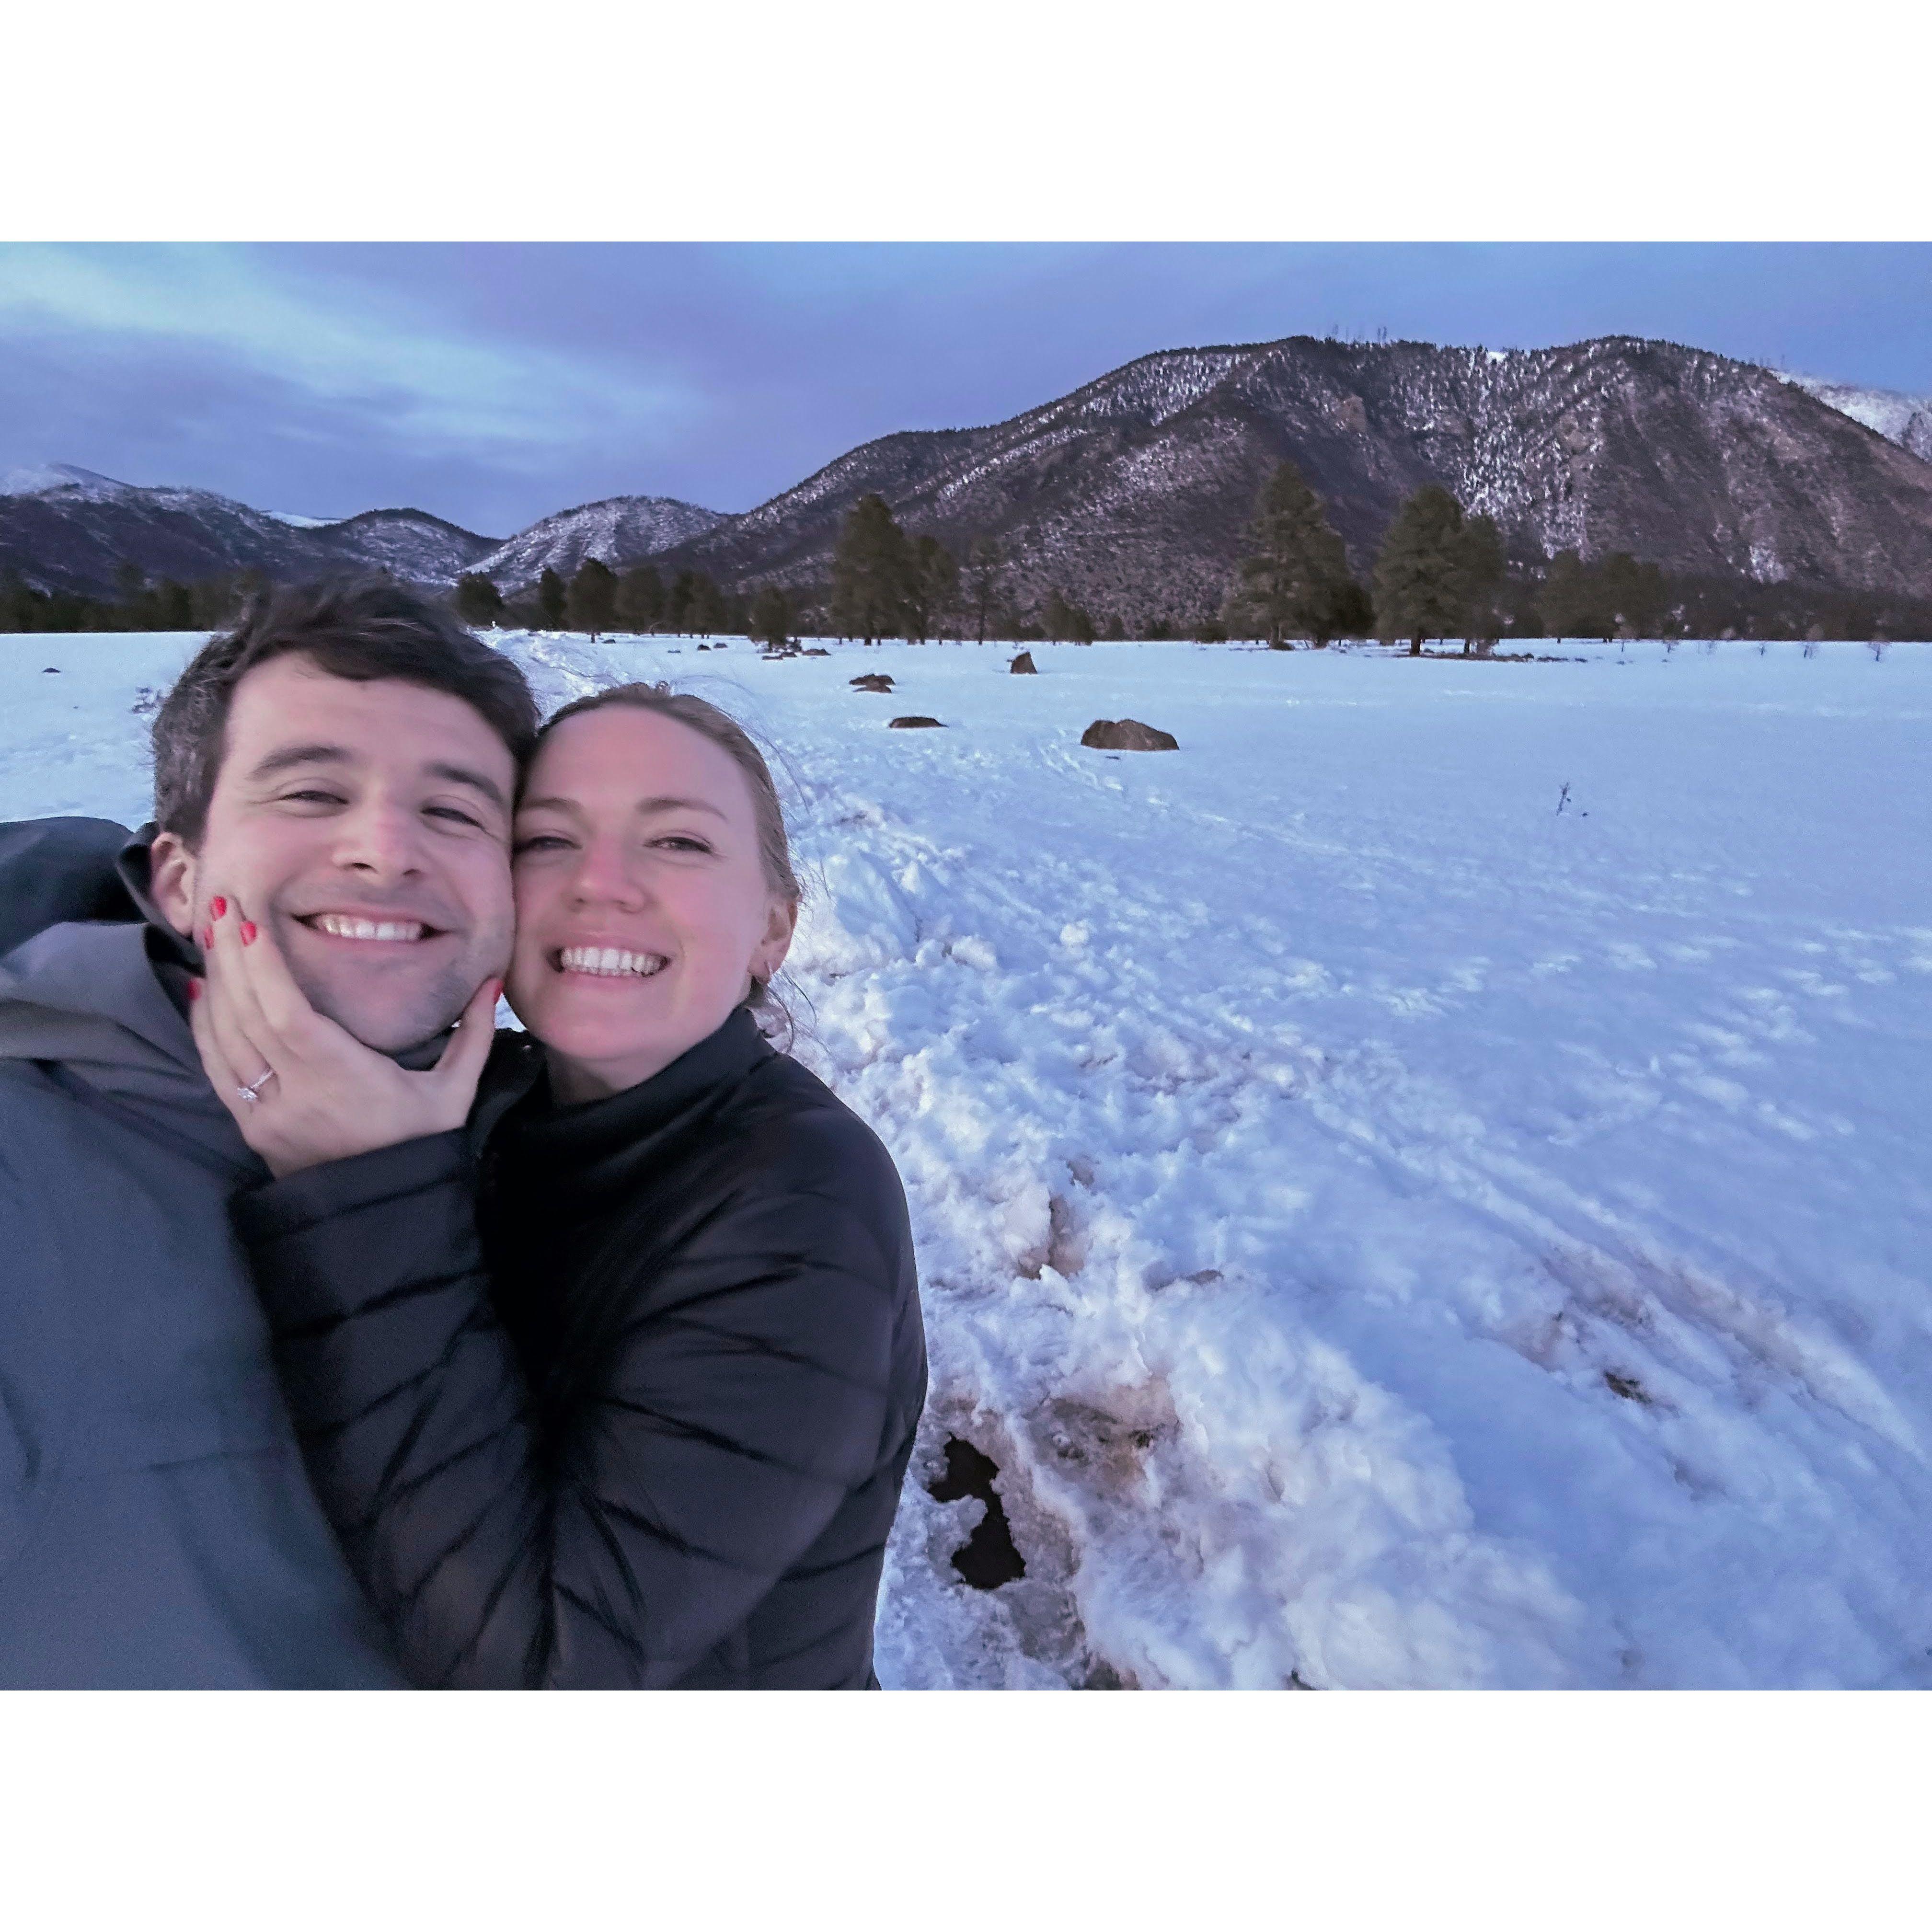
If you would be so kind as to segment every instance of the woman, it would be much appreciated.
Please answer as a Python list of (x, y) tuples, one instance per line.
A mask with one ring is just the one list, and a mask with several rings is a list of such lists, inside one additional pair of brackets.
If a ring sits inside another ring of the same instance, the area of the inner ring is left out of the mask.
[(742, 730), (703, 700), (632, 684), (567, 706), (546, 727), (525, 781), (513, 842), (518, 931), (506, 992), (528, 1034), (499, 1036), (472, 1114), (494, 988), (485, 988), (434, 1074), (407, 1073), (316, 1014), (232, 898), (206, 934), (207, 982), (192, 1018), (209, 1077), (278, 1178), (233, 1206), (276, 1340), (278, 1364), (317, 1492), (414, 1682), (429, 1687), (867, 1687), (880, 1567), (925, 1390), (924, 1348), (904, 1192), (884, 1148), (818, 1080), (766, 1044), (753, 1016), (790, 942), (800, 896), (770, 772)]

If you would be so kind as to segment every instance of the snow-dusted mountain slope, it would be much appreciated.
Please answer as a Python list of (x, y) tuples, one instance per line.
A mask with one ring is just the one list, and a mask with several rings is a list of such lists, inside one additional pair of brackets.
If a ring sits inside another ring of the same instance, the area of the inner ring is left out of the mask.
[(1402, 498), (1426, 483), (1446, 484), (1467, 507), (1495, 516), (1519, 558), (1627, 550), (1682, 575), (1804, 583), (1916, 597), (1932, 576), (1932, 470), (1862, 434), (1840, 412), (1763, 368), (1669, 342), (1611, 337), (1556, 348), (1507, 352), (1418, 343), (1348, 344), (1304, 337), (1248, 346), (1163, 352), (1123, 366), (1070, 394), (986, 428), (902, 433), (860, 446), (764, 505), (677, 549), (668, 560), (730, 579), (823, 584), (841, 519), (861, 494), (877, 490), (908, 528), (934, 532), (958, 550), (974, 536), (994, 536), (1006, 552), (1007, 587), (1030, 605), (1054, 584), (1100, 613), (1186, 621), (1217, 608), (1230, 585), (1257, 489), (1280, 460), (1293, 460), (1322, 497), (1363, 574)]
[[(1162, 646), (1030, 646), (1041, 675), (1012, 678), (999, 647), (835, 647), (827, 658), (760, 662), (746, 645), (508, 637), (549, 706), (610, 680), (667, 676), (737, 710), (776, 746), (811, 897), (790, 972), (798, 1050), (885, 1138), (906, 1180), (921, 1260), (933, 1395), (886, 1571), (878, 1663), (889, 1685), (1837, 1685), (1932, 1684), (1932, 1025), (1930, 648), (1598, 648), (1548, 664)], [(166, 682), (196, 639), (0, 637), (0, 814), (146, 812), (141, 689)], [(1026, 1574), (983, 1592), (952, 1566), (986, 1505), (930, 1496), (950, 1436), (986, 1454)], [(1108, 756), (1078, 744), (1088, 722), (1126, 715), (1174, 732), (1178, 752)], [(886, 698), (849, 688), (860, 668), (897, 678)], [(890, 731), (901, 712), (937, 716), (944, 730)]]
[(36, 589), (98, 595), (112, 592), (122, 566), (133, 562), (148, 578), (188, 582), (253, 568), (285, 578), (354, 568), (384, 568), (409, 581), (444, 586), (496, 547), (496, 542), (416, 509), (379, 509), (332, 522), (260, 510), (211, 491), (185, 488), (133, 486), (74, 466), (55, 464), (0, 477), (0, 570), (14, 569)]
[(547, 517), (491, 551), (472, 567), (507, 589), (532, 583), (547, 566), (567, 579), (589, 557), (621, 568), (731, 520), (721, 514), (672, 498), (628, 495), (591, 502)]
[(1840, 383), (1814, 377), (1792, 375), (1788, 380), (1825, 403), (1924, 460), (1932, 463), (1932, 398)]

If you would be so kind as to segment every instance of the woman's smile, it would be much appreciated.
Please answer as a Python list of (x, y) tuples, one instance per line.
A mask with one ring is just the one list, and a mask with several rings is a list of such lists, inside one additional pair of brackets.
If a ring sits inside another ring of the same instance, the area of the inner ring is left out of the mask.
[(554, 970), (561, 975), (605, 980), (632, 980), (655, 977), (670, 963), (660, 953), (635, 951), (616, 946), (574, 944), (559, 948), (550, 956)]

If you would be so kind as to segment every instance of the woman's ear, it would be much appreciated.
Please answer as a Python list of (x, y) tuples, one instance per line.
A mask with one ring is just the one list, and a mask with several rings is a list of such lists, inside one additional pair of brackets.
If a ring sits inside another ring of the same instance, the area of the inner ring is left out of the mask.
[(750, 962), (752, 973), (760, 982), (769, 982), (782, 966), (795, 932), (799, 908), (796, 902), (774, 898), (770, 903), (766, 927)]
[(197, 862), (183, 839), (177, 833), (165, 831), (158, 833), (150, 845), (150, 892), (158, 909), (178, 934), (185, 937), (194, 929)]

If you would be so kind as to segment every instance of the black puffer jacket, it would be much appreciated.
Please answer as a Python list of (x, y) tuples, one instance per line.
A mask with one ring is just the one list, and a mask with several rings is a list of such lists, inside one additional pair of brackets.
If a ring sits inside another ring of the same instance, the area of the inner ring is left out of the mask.
[[(743, 1011), (653, 1079), (603, 1102), (550, 1107), (530, 1042), (501, 1040), (472, 1127), (317, 1168), (238, 1196), (232, 1210), (271, 1319), (280, 1372), (316, 1489), (413, 1680), (425, 1686), (866, 1688), (882, 1557), (926, 1390), (924, 1345), (904, 1194), (890, 1158), (872, 1132), (808, 1071), (770, 1048)], [(512, 1103), (490, 1141), (480, 1239), (472, 1149), (506, 1100)]]

